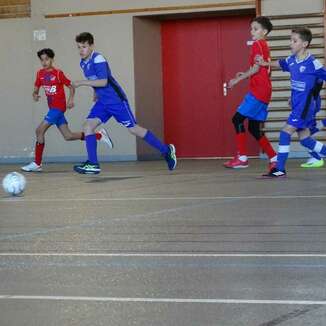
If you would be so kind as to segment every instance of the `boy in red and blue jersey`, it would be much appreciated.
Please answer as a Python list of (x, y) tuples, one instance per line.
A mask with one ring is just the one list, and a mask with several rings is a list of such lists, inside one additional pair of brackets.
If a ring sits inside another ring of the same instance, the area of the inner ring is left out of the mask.
[[(43, 68), (38, 71), (34, 85), (33, 99), (38, 102), (40, 98), (39, 91), (43, 86), (47, 99), (49, 110), (41, 124), (37, 127), (36, 132), (37, 141), (35, 147), (35, 158), (33, 162), (21, 168), (23, 171), (30, 172), (38, 172), (42, 171), (42, 162), (45, 140), (44, 136), (46, 132), (52, 125), (56, 125), (65, 140), (69, 141), (76, 140), (84, 140), (84, 133), (80, 132), (71, 132), (68, 126), (68, 123), (64, 115), (67, 107), (70, 109), (74, 107), (74, 89), (71, 85), (71, 82), (60, 69), (54, 68), (53, 63), (55, 55), (53, 49), (46, 48), (37, 52)], [(95, 135), (97, 140), (101, 139), (107, 143), (112, 149), (113, 145), (106, 131), (103, 129)], [(67, 103), (64, 88), (65, 85), (69, 90), (69, 97)]]
[(268, 156), (270, 164), (270, 169), (274, 167), (277, 157), (276, 153), (261, 128), (262, 123), (266, 121), (268, 112), (267, 108), (271, 99), (272, 87), (270, 77), (270, 69), (267, 67), (261, 67), (254, 61), (257, 56), (263, 57), (265, 61), (270, 61), (270, 53), (268, 45), (265, 38), (273, 28), (273, 26), (268, 17), (261, 16), (253, 19), (251, 23), (251, 33), (253, 41), (249, 58), (250, 68), (247, 72), (238, 72), (235, 78), (229, 81), (228, 87), (231, 88), (244, 79), (250, 78), (249, 91), (240, 105), (236, 113), (232, 119), (236, 133), (236, 141), (237, 153), (235, 157), (229, 161), (224, 163), (225, 168), (248, 168), (248, 161), (246, 145), (246, 132), (244, 122), (247, 118), (249, 120), (248, 129), (251, 134), (258, 142), (262, 150)]
[(97, 156), (97, 145), (94, 131), (98, 126), (107, 122), (110, 118), (114, 117), (116, 121), (128, 129), (131, 134), (140, 137), (151, 146), (160, 152), (166, 160), (169, 170), (174, 170), (177, 164), (176, 151), (173, 144), (164, 144), (150, 131), (138, 125), (129, 105), (127, 97), (124, 91), (112, 75), (108, 62), (102, 55), (94, 50), (94, 38), (92, 34), (85, 32), (76, 36), (76, 41), (81, 59), (80, 65), (86, 80), (75, 81), (72, 85), (76, 88), (82, 86), (87, 86), (93, 88), (96, 101), (87, 117), (84, 127), (86, 146), (88, 157), (87, 162), (74, 166), (74, 170), (81, 174), (97, 174), (101, 171)]

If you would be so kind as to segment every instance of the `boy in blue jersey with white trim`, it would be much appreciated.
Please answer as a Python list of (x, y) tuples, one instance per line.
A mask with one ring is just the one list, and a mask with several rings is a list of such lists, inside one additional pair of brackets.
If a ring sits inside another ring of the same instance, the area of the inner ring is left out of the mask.
[(150, 131), (138, 125), (131, 110), (125, 93), (116, 80), (112, 76), (107, 60), (99, 53), (94, 51), (94, 38), (92, 34), (86, 32), (75, 36), (81, 59), (80, 65), (87, 80), (74, 81), (71, 85), (75, 88), (82, 86), (88, 86), (94, 88), (94, 96), (96, 101), (89, 114), (84, 125), (84, 129), (87, 153), (88, 153), (88, 159), (85, 163), (74, 166), (75, 171), (82, 174), (98, 174), (101, 170), (98, 162), (97, 153), (97, 145), (95, 135), (95, 130), (100, 124), (105, 123), (113, 116), (118, 122), (127, 128), (130, 133), (143, 139), (151, 146), (158, 150), (164, 157), (167, 163), (169, 170), (175, 170), (177, 163), (175, 148), (173, 144), (164, 144)]
[(277, 161), (277, 166), (264, 176), (271, 178), (281, 178), (286, 176), (286, 172), (285, 167), (290, 148), (291, 137), (294, 132), (297, 132), (301, 144), (309, 150), (325, 156), (326, 154), (326, 146), (320, 142), (311, 137), (310, 129), (313, 125), (315, 118), (316, 102), (315, 104), (314, 95), (318, 86), (318, 80), (326, 80), (326, 71), (322, 64), (311, 55), (307, 50), (312, 40), (312, 33), (308, 28), (300, 27), (292, 30), (290, 44), (292, 55), (286, 58), (273, 63), (265, 62), (261, 58), (257, 58), (257, 63), (264, 66), (269, 65), (276, 67), (280, 66), (282, 70), (290, 73), (291, 81), (291, 104), (292, 110), (286, 124), (280, 133), (279, 147)]

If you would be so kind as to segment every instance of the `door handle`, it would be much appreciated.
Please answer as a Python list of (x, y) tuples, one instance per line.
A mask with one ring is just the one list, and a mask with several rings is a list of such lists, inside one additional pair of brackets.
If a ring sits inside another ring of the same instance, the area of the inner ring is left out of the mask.
[(227, 87), (227, 83), (225, 81), (223, 84), (223, 96), (227, 96), (228, 91)]

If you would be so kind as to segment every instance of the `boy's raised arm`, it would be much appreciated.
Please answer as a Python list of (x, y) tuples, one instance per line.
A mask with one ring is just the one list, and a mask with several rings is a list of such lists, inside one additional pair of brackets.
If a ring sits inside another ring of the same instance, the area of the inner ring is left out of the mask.
[(67, 104), (68, 109), (72, 109), (74, 106), (74, 100), (75, 90), (73, 86), (71, 85), (69, 86), (67, 86), (69, 90), (69, 95), (68, 99)]
[(258, 64), (255, 64), (255, 65), (251, 67), (245, 72), (239, 72), (237, 73), (235, 78), (231, 79), (228, 83), (228, 88), (232, 88), (233, 87), (238, 83), (243, 80), (246, 79), (255, 74), (259, 71), (259, 67), (260, 68)]
[(40, 97), (39, 92), (39, 87), (35, 86), (34, 85), (34, 90), (32, 94), (34, 101), (37, 101), (35, 102), (39, 101)]

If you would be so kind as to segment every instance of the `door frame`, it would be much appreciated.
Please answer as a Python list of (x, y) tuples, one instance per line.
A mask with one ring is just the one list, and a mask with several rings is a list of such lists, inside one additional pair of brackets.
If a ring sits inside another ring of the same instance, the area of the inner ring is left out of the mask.
[[(181, 19), (206, 18), (213, 18), (233, 16), (255, 15), (255, 8), (236, 8), (231, 10), (180, 13), (157, 15), (133, 16), (134, 51), (135, 98), (135, 106), (136, 118), (139, 124), (152, 131), (164, 141), (163, 94), (162, 54), (161, 47), (161, 30), (160, 26), (162, 21)], [(161, 159), (161, 155), (150, 147), (141, 139), (136, 138), (136, 154), (138, 160), (146, 160)], [(153, 70), (157, 78), (153, 79)], [(213, 157), (207, 159), (215, 159)]]

